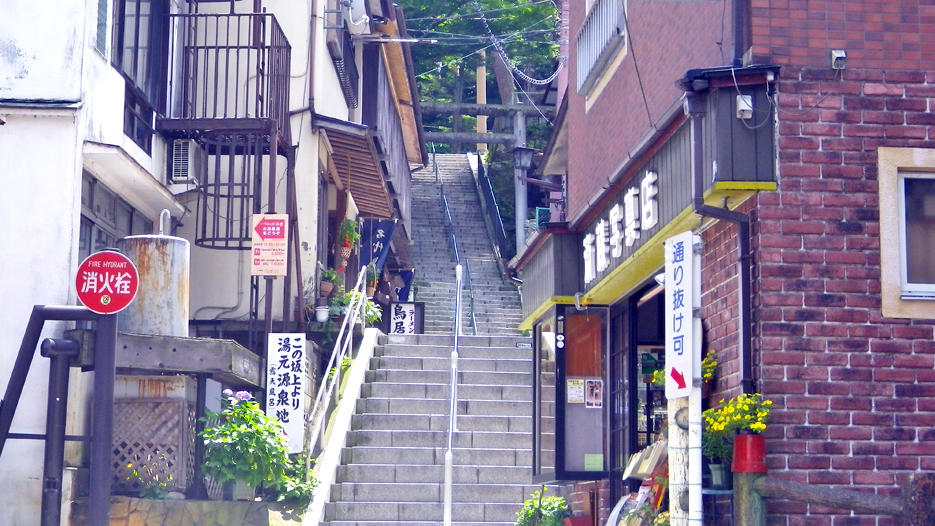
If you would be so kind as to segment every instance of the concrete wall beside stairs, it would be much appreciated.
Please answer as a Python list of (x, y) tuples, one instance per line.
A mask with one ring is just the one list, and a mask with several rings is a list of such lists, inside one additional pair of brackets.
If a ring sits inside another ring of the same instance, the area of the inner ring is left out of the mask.
[[(412, 254), (416, 267), (414, 292), (415, 300), (426, 302), (426, 333), (452, 333), (454, 305), (455, 262), (445, 218), (442, 212), (439, 186), (436, 182), (436, 161), (439, 179), (443, 182), (463, 266), (470, 269), (470, 279), (474, 294), (474, 314), (477, 321), (478, 334), (517, 334), (521, 316), (520, 300), (518, 290), (504, 280), (485, 226), (480, 201), (468, 157), (463, 154), (438, 154), (431, 157), (427, 167), (413, 173), (413, 241)], [(464, 307), (463, 333), (470, 334), (470, 299), (466, 290), (463, 296)]]
[[(325, 505), (324, 523), (336, 526), (395, 525), (426, 526), (439, 524), (443, 519), (444, 459), (447, 442), (451, 337), (446, 335), (383, 336), (371, 363), (332, 491), (331, 502)], [(512, 526), (523, 503), (538, 486), (531, 483), (532, 409), (531, 349), (527, 348), (529, 337), (464, 336), (460, 343), (457, 432), (453, 436), (454, 473), (452, 522), (459, 526)]]

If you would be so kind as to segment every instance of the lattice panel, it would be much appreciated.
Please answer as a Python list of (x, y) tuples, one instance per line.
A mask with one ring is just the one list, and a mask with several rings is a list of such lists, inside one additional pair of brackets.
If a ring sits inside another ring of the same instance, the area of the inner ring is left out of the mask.
[(120, 400), (115, 403), (114, 416), (113, 467), (114, 472), (112, 491), (122, 493), (137, 493), (153, 482), (165, 482), (169, 491), (185, 491), (193, 477), (194, 431), (194, 411), (185, 400), (154, 399), (140, 400)]

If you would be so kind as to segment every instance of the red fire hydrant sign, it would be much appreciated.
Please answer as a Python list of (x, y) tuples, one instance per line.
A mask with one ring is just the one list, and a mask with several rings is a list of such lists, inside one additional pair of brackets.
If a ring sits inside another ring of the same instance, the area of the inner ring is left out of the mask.
[(133, 301), (138, 289), (138, 272), (131, 260), (121, 253), (113, 251), (102, 251), (91, 255), (79, 265), (75, 282), (78, 299), (90, 310), (99, 314), (114, 314), (126, 308)]

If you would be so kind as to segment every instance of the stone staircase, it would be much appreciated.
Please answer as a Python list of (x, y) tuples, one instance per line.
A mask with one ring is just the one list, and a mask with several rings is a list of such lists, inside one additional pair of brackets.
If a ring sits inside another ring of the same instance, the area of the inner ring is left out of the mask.
[[(412, 218), (414, 244), (411, 250), (417, 268), (414, 280), (414, 300), (425, 302), (425, 333), (430, 334), (452, 334), (454, 306), (455, 262), (448, 231), (447, 221), (442, 212), (439, 186), (436, 182), (436, 162), (439, 177), (444, 186), (463, 267), (470, 269), (470, 280), (473, 293), (473, 312), (477, 325), (477, 335), (518, 334), (517, 328), (521, 320), (521, 308), (518, 290), (503, 279), (483, 218), (480, 200), (467, 156), (463, 154), (438, 154), (431, 157), (427, 166), (413, 173), (412, 191), (413, 195)], [(463, 334), (471, 334), (471, 299), (466, 288), (463, 297)]]
[[(439, 525), (443, 518), (444, 484), (444, 458), (447, 446), (451, 335), (381, 335), (381, 344), (375, 350), (353, 421), (329, 503), (325, 505), (324, 523), (334, 526), (408, 525), (415, 526)], [(461, 526), (512, 526), (524, 500), (539, 487), (531, 484), (532, 366), (528, 337), (465, 336), (460, 339), (457, 431), (453, 437), (454, 473), (452, 523)]]

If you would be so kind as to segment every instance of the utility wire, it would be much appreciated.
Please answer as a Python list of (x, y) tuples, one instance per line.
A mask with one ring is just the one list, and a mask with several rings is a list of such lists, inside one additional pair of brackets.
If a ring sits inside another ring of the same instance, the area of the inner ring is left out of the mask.
[[(483, 23), (487, 32), (493, 43), (493, 45), (513, 72), (514, 77), (518, 76), (527, 82), (534, 85), (546, 85), (551, 83), (558, 75), (563, 68), (568, 57), (559, 57), (559, 63), (552, 75), (545, 79), (536, 79), (528, 75), (519, 69), (510, 57), (501, 43), (501, 40), (495, 36), (485, 16), (478, 0), (472, 0), (477, 13), (481, 15)], [(537, 22), (535, 25), (542, 22)]]
[[(407, 18), (406, 21), (407, 25), (414, 21), (424, 21), (443, 22), (455, 20), (467, 17), (469, 16), (474, 17), (477, 13), (470, 13), (468, 14), (455, 14), (445, 17), (427, 17)], [(497, 9), (487, 10), (482, 13), (486, 14), (504, 12), (518, 9), (522, 9), (537, 5), (546, 4), (555, 4), (550, 0), (539, 0), (541, 1), (531, 2), (526, 4)]]
[(649, 122), (650, 126), (654, 124), (648, 103), (644, 87), (639, 70), (635, 49), (632, 38), (632, 34), (628, 20), (626, 7), (623, 10), (624, 23), (627, 35), (626, 37), (633, 55), (633, 59), (634, 67), (638, 82), (642, 98)]

